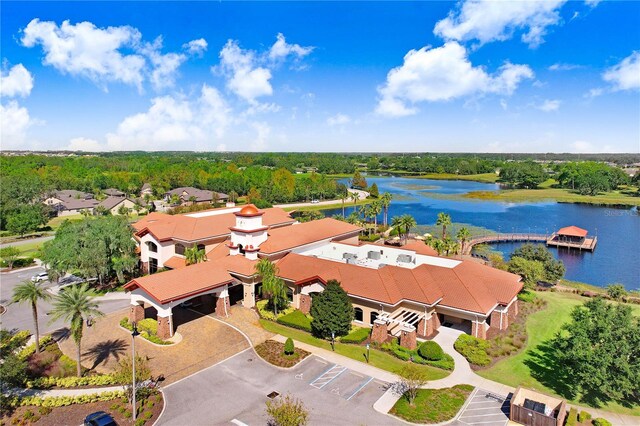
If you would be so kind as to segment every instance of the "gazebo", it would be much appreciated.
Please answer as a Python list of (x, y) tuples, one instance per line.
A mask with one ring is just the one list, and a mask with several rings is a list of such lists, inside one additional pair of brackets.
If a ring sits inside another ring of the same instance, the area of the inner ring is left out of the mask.
[(576, 226), (570, 226), (562, 228), (556, 232), (558, 239), (562, 242), (566, 242), (576, 244), (582, 244), (587, 236), (588, 232), (587, 230), (580, 228)]

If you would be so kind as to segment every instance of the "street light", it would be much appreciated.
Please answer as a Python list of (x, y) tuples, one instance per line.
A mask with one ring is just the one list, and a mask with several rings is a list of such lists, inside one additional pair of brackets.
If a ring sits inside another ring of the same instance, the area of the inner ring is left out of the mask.
[(370, 344), (368, 343), (366, 344), (367, 354), (367, 363), (369, 363), (370, 351)]
[(331, 333), (332, 342), (331, 340), (332, 351), (335, 351), (334, 341), (335, 339), (335, 334), (333, 330)]
[(136, 420), (136, 384), (135, 361), (136, 363), (135, 356), (135, 337), (140, 334), (137, 329), (137, 323), (133, 321), (132, 326), (132, 359), (132, 380), (133, 384), (132, 401), (132, 407), (133, 405), (132, 413), (132, 417), (134, 424)]

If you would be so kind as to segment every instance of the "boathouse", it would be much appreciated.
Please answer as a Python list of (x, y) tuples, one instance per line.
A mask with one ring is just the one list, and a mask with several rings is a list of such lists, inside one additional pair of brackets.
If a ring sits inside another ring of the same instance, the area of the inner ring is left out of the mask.
[(589, 236), (587, 230), (574, 226), (568, 226), (562, 228), (553, 234), (551, 236), (547, 241), (547, 245), (551, 246), (573, 248), (577, 248), (581, 250), (594, 250), (597, 242), (597, 237), (593, 236), (594, 237)]

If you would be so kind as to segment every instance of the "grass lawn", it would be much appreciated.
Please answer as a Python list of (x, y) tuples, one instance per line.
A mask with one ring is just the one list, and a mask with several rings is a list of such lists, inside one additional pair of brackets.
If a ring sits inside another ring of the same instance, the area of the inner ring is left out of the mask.
[[(328, 350), (331, 350), (331, 345), (328, 341), (316, 338), (303, 331), (294, 329), (266, 320), (261, 319), (260, 324), (268, 331), (282, 335), (304, 343)], [(407, 363), (387, 353), (374, 349), (370, 349), (370, 364), (380, 369), (395, 373)], [(346, 357), (362, 362), (366, 362), (366, 349), (360, 346), (335, 342), (335, 352)], [(448, 376), (451, 372), (428, 366), (419, 365), (419, 368), (423, 370), (429, 380), (437, 380)]]
[[(528, 341), (524, 350), (516, 355), (502, 360), (489, 369), (477, 371), (482, 377), (515, 387), (520, 385), (529, 388), (556, 395), (559, 393), (553, 389), (561, 390), (561, 384), (557, 382), (555, 372), (546, 359), (547, 355), (545, 342), (553, 338), (563, 324), (569, 321), (571, 310), (589, 299), (574, 294), (551, 292), (537, 292), (538, 296), (547, 302), (547, 308), (530, 315), (527, 324)], [(627, 408), (615, 403), (608, 403), (603, 409), (622, 414), (640, 415), (640, 404), (632, 408)], [(630, 305), (635, 316), (640, 316), (640, 305)], [(580, 403), (577, 401), (569, 401), (573, 403)]]
[(468, 385), (457, 385), (451, 388), (435, 389), (419, 389), (413, 407), (404, 396), (399, 399), (390, 411), (390, 413), (410, 422), (417, 423), (427, 423), (427, 424), (444, 422), (452, 419), (457, 414), (472, 391), (474, 386)]
[(425, 174), (414, 177), (422, 179), (445, 180), (457, 180), (474, 181), (488, 183), (495, 183), (499, 177), (494, 173), (475, 174), (469, 175), (459, 175), (447, 173), (433, 173), (431, 174)]
[(66, 220), (75, 221), (80, 221), (85, 217), (81, 214), (74, 214), (76, 215), (61, 216), (52, 218), (47, 224), (53, 231), (57, 230), (62, 223)]
[(16, 246), (20, 251), (20, 256), (23, 257), (34, 257), (41, 247), (43, 243), (41, 242), (31, 242), (33, 243), (28, 243), (17, 246)]
[(640, 206), (640, 197), (635, 197), (624, 194), (619, 191), (614, 191), (600, 194), (596, 196), (581, 195), (573, 192), (567, 189), (543, 187), (539, 189), (515, 189), (501, 190), (496, 192), (486, 191), (476, 191), (465, 194), (461, 197), (482, 200), (486, 200), (512, 202), (543, 201), (553, 201), (569, 203), (587, 203), (592, 204)]

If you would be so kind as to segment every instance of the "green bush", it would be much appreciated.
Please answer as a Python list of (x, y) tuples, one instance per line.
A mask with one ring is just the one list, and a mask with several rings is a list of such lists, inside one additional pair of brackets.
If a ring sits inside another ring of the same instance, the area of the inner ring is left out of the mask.
[(11, 342), (17, 344), (15, 345), (19, 347), (25, 345), (31, 335), (31, 332), (27, 330), (21, 330), (23, 331), (19, 331), (11, 337)]
[(489, 364), (491, 360), (487, 353), (487, 349), (489, 348), (489, 342), (474, 337), (466, 334), (461, 334), (454, 344), (454, 348), (468, 360), (472, 364), (480, 366), (485, 366)]
[(69, 396), (45, 397), (32, 396), (24, 397), (14, 397), (8, 402), (12, 407), (22, 406), (51, 407), (57, 407), (66, 406), (74, 404), (83, 404), (102, 401), (109, 401), (121, 397), (125, 395), (124, 391), (110, 391), (107, 392), (83, 395)]
[(593, 426), (612, 426), (611, 422), (603, 418), (597, 418), (592, 421)]
[(138, 330), (142, 332), (142, 331), (146, 331), (151, 335), (157, 335), (157, 331), (158, 325), (157, 321), (151, 318), (145, 318), (137, 323)]
[(571, 408), (567, 417), (565, 425), (568, 426), (576, 426), (577, 424), (578, 411), (574, 408)]
[(288, 339), (287, 337), (284, 347), (284, 354), (287, 355), (291, 355), (294, 353), (295, 349), (293, 341), (290, 337)]
[[(18, 357), (23, 360), (25, 360), (35, 353), (35, 343), (32, 344), (24, 348), (18, 353)], [(41, 349), (55, 342), (50, 335), (45, 335), (40, 338), (40, 345)]]
[(371, 329), (369, 328), (358, 327), (353, 329), (349, 334), (340, 338), (341, 343), (352, 343), (357, 344), (361, 343), (370, 337)]
[(171, 342), (167, 341), (164, 340), (159, 337), (158, 336), (153, 334), (150, 334), (146, 331), (140, 332), (140, 336), (153, 343), (161, 345), (168, 345), (172, 344)]
[(521, 291), (517, 296), (518, 300), (525, 302), (533, 302), (536, 298), (536, 296), (534, 292), (526, 290)]
[(303, 330), (311, 333), (311, 319), (299, 310), (295, 310), (290, 313), (278, 318), (277, 321), (279, 323), (290, 327)]
[[(273, 310), (269, 309), (268, 306), (269, 300), (261, 300), (256, 303), (256, 308), (261, 318), (273, 321), (277, 320), (276, 316)], [(292, 306), (278, 312), (278, 317), (281, 317), (290, 313), (295, 310)]]
[(444, 356), (444, 352), (438, 343), (431, 341), (422, 342), (418, 348), (418, 352), (421, 357), (431, 361), (436, 361), (441, 360)]
[(591, 420), (592, 417), (591, 414), (585, 411), (581, 411), (578, 416), (578, 419), (580, 423), (583, 423), (589, 420)]
[[(115, 385), (119, 384), (113, 375), (106, 374), (104, 375), (98, 375), (79, 377), (75, 376), (65, 377), (41, 377), (27, 382), (26, 384), (27, 388), (48, 388), (54, 386), (64, 388), (69, 388), (83, 386), (100, 386)], [(75, 361), (74, 363), (74, 369), (75, 367)]]
[(393, 339), (391, 342), (382, 344), (379, 348), (388, 352), (389, 352), (399, 359), (406, 361), (412, 360), (415, 364), (428, 365), (446, 370), (453, 370), (455, 366), (453, 358), (449, 355), (444, 353), (441, 359), (436, 361), (427, 359), (421, 356), (417, 350), (411, 350), (399, 345), (397, 339)]
[(132, 326), (130, 323), (128, 318), (127, 317), (120, 319), (120, 326), (130, 331), (132, 331)]

